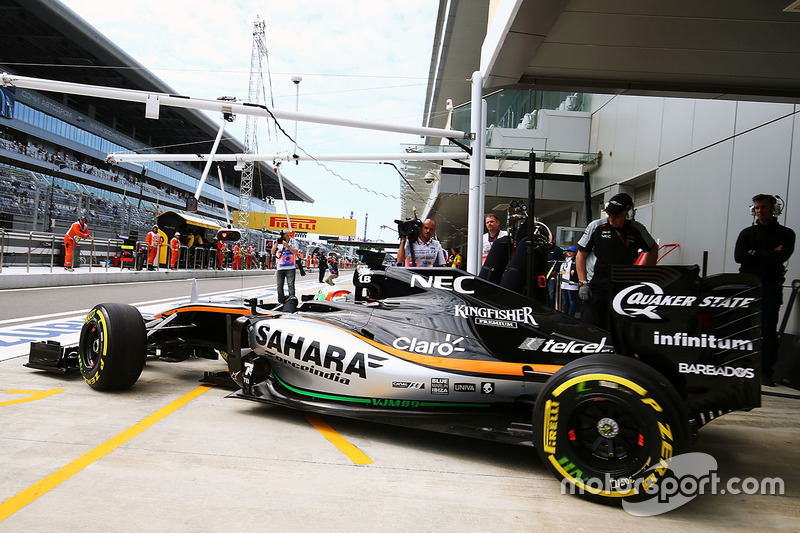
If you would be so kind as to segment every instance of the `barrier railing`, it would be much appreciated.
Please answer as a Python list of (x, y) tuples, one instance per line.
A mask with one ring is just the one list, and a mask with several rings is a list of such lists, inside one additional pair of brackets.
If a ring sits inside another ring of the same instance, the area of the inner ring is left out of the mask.
[[(34, 231), (26, 232), (10, 231), (0, 226), (0, 273), (11, 264), (6, 263), (12, 257), (12, 263), (16, 263), (17, 258), (23, 256), (26, 273), (30, 273), (31, 266), (49, 266), (51, 273), (55, 267), (62, 268), (62, 264), (56, 264), (56, 260), (62, 257), (64, 235)], [(75, 243), (72, 262), (79, 266), (84, 262), (91, 273), (93, 268), (103, 268), (107, 270), (114, 267), (114, 256), (120, 257), (119, 268), (123, 268), (123, 245), (126, 241), (114, 238), (102, 239), (87, 237)], [(229, 252), (223, 254), (222, 266), (217, 264), (217, 249), (198, 246), (192, 247), (183, 244), (179, 248), (180, 252), (177, 267), (192, 270), (217, 268), (219, 265), (223, 269), (230, 268)], [(133, 270), (146, 269), (148, 254), (148, 245), (143, 241), (136, 241), (131, 251), (133, 257), (130, 266)], [(255, 259), (252, 263), (252, 269), (271, 268), (271, 257)], [(167, 249), (166, 264), (169, 267), (171, 250), (168, 244), (160, 244)], [(82, 261), (79, 250), (88, 251), (88, 260)], [(242, 270), (246, 269), (246, 257), (242, 261)], [(157, 268), (160, 268), (160, 252), (159, 259)]]
[[(9, 231), (4, 228), (0, 228), (0, 272), (1, 274), (9, 257), (15, 258), (19, 255), (24, 255), (25, 259), (26, 272), (30, 272), (31, 266), (40, 265), (49, 266), (51, 271), (57, 266), (62, 266), (55, 264), (56, 257), (61, 255), (60, 247), (63, 242), (63, 236), (38, 231), (22, 232)], [(113, 255), (120, 249), (123, 242), (121, 239), (95, 239), (90, 237), (76, 243), (76, 248), (88, 246), (89, 253), (88, 266), (90, 271), (97, 259), (99, 261), (103, 254), (98, 254), (98, 246), (105, 248), (105, 269), (110, 266)], [(76, 253), (76, 257), (80, 257), (80, 253)], [(42, 260), (44, 255), (46, 259)]]

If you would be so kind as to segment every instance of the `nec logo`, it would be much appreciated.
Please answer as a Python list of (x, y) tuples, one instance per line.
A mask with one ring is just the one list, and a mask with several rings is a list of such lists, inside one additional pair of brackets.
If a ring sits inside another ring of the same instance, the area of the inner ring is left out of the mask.
[(475, 276), (433, 276), (429, 277), (413, 274), (410, 283), (411, 287), (433, 288), (456, 292), (462, 294), (474, 294), (475, 291), (465, 286), (465, 282), (468, 281), (466, 285), (471, 286)]

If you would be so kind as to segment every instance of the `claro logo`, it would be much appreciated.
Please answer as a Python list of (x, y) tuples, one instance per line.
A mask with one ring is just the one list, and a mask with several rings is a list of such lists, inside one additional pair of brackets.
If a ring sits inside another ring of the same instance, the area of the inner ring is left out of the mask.
[(687, 295), (666, 295), (661, 287), (653, 283), (644, 282), (626, 288), (619, 292), (613, 300), (612, 307), (617, 314), (630, 317), (642, 317), (654, 320), (659, 320), (663, 318), (656, 312), (659, 307), (689, 307), (696, 306), (702, 308), (727, 308), (748, 307), (756, 298), (713, 296), (707, 296), (698, 302), (698, 297)]
[(457, 346), (464, 338), (460, 337), (455, 338), (451, 335), (447, 334), (443, 342), (439, 341), (422, 340), (417, 338), (401, 337), (394, 340), (392, 344), (393, 347), (402, 350), (430, 355), (448, 356), (456, 352), (462, 352), (466, 349)]
[(474, 294), (473, 282), (475, 276), (433, 276), (429, 277), (413, 274), (410, 281), (410, 287), (435, 288), (455, 292), (462, 294)]

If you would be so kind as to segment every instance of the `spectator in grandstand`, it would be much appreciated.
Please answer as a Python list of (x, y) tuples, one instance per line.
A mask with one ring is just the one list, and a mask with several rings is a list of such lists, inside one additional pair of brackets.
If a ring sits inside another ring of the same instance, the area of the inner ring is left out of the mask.
[(64, 240), (65, 251), (64, 264), (64, 269), (71, 271), (74, 269), (73, 260), (73, 255), (75, 247), (78, 241), (83, 238), (88, 238), (90, 235), (85, 214), (81, 214), (79, 220), (73, 223), (65, 235)]

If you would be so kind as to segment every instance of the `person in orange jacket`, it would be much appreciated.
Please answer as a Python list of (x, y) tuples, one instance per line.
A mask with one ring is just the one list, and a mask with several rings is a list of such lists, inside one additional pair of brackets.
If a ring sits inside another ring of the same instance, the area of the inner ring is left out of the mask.
[(75, 244), (82, 238), (86, 238), (90, 236), (85, 214), (81, 214), (80, 219), (71, 225), (64, 237), (65, 254), (64, 263), (64, 268), (68, 270), (73, 270), (73, 255)]
[(161, 237), (157, 225), (154, 225), (151, 232), (146, 235), (146, 243), (148, 246), (148, 270), (155, 270), (158, 263), (158, 253), (161, 243)]
[(217, 243), (217, 264), (216, 266), (217, 270), (222, 270), (224, 266), (224, 255), (227, 250), (227, 246), (224, 241), (220, 240)]
[(241, 270), (241, 251), (238, 243), (235, 243), (233, 249), (232, 270)]
[(180, 248), (180, 238), (181, 234), (178, 232), (176, 232), (170, 242), (170, 248), (171, 252), (170, 261), (170, 269), (176, 269), (179, 256)]
[(246, 260), (246, 268), (251, 270), (254, 266), (255, 248), (251, 242), (247, 247), (246, 252), (247, 255)]

